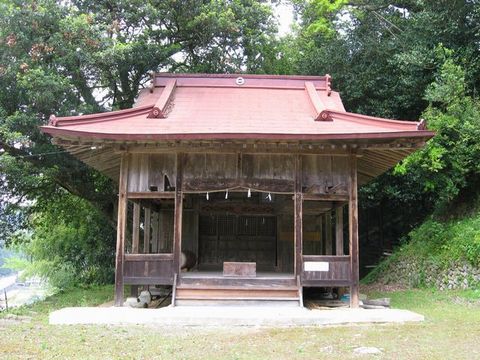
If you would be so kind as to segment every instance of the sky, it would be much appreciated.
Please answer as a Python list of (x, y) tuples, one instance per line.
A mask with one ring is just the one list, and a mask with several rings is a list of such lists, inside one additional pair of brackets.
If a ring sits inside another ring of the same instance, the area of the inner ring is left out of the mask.
[(293, 7), (289, 4), (282, 3), (282, 4), (275, 6), (274, 7), (275, 14), (277, 18), (279, 21), (279, 36), (283, 36), (290, 32), (290, 27), (294, 20), (293, 17)]

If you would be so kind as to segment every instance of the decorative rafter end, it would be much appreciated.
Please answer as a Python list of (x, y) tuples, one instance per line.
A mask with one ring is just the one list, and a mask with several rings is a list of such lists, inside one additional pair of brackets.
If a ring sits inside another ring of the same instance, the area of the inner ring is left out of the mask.
[(417, 125), (417, 130), (426, 130), (427, 128), (427, 123), (425, 119), (420, 119), (420, 121)]
[(49, 120), (48, 125), (51, 126), (57, 126), (57, 121), (58, 121), (55, 115), (52, 114), (49, 118)]
[(328, 74), (325, 75), (326, 81), (326, 87), (327, 95), (330, 96), (332, 91), (331, 86), (331, 76)]
[(315, 120), (318, 121), (333, 121), (333, 119), (331, 115), (330, 111), (326, 110), (322, 110), (318, 115)]
[(147, 117), (148, 118), (166, 118), (168, 112), (171, 107), (171, 103), (172, 99), (176, 86), (176, 79), (169, 80), (160, 96), (156, 102), (154, 106)]

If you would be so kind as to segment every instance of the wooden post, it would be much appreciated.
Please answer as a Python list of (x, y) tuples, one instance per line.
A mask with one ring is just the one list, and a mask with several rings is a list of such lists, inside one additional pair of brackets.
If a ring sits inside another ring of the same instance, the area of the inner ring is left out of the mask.
[(325, 239), (324, 235), (323, 216), (324, 215), (320, 215), (318, 218), (319, 224), (318, 222), (319, 235), (320, 237), (318, 243), (314, 248), (315, 254), (318, 255), (324, 255), (324, 243)]
[(295, 253), (294, 264), (295, 262), (295, 275), (301, 275), (303, 271), (302, 250), (303, 244), (303, 215), (302, 180), (302, 174), (301, 159), (300, 155), (296, 155), (295, 160), (295, 173), (294, 206), (294, 231)]
[(357, 159), (355, 154), (352, 154), (349, 159), (349, 170), (350, 174), (349, 189), (349, 238), (350, 260), (350, 272), (351, 276), (350, 283), (350, 306), (353, 308), (359, 308), (359, 255), (358, 232), (358, 205), (357, 182)]
[(140, 204), (138, 203), (134, 203), (133, 212), (133, 224), (132, 229), (133, 233), (132, 236), (132, 252), (133, 254), (137, 254), (139, 253), (139, 249), (140, 227)]
[(325, 215), (325, 237), (326, 235), (325, 244), (326, 244), (325, 249), (325, 254), (328, 255), (332, 255), (333, 253), (333, 246), (332, 231), (331, 212), (327, 212)]
[[(132, 235), (132, 254), (139, 254), (139, 248), (140, 240), (139, 242), (140, 234), (140, 204), (136, 201), (133, 208)], [(138, 296), (138, 285), (131, 285), (130, 294), (133, 298)]]
[(151, 209), (149, 208), (144, 208), (144, 231), (143, 248), (143, 252), (147, 255), (150, 251), (150, 244), (151, 224)]
[(344, 249), (343, 228), (343, 206), (341, 206), (336, 208), (336, 220), (335, 224), (336, 228), (336, 255), (339, 256), (344, 255)]
[(117, 227), (116, 255), (115, 270), (115, 297), (114, 302), (115, 306), (123, 306), (123, 284), (124, 260), (125, 244), (126, 222), (128, 202), (127, 195), (129, 156), (128, 154), (123, 154), (121, 159), (119, 181), (119, 189)]
[(152, 253), (159, 253), (158, 243), (159, 233), (159, 213), (155, 211), (151, 214), (151, 221), (152, 233), (151, 231), (152, 237), (152, 241), (151, 239), (152, 245)]
[(183, 204), (182, 184), (183, 180), (183, 169), (184, 157), (182, 153), (177, 153), (176, 160), (176, 175), (175, 198), (174, 221), (173, 248), (174, 260), (173, 259), (174, 270), (174, 274), (179, 273), (180, 271), (181, 242), (182, 234), (182, 226)]

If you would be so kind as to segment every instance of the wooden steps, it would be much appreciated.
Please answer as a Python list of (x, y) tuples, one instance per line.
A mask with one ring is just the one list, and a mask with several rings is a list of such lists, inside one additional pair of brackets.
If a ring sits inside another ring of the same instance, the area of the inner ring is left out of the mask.
[(175, 305), (180, 306), (187, 305), (263, 305), (300, 306), (301, 303), (299, 290), (297, 286), (248, 286), (206, 285), (201, 286), (197, 285), (182, 284), (177, 286), (175, 298)]

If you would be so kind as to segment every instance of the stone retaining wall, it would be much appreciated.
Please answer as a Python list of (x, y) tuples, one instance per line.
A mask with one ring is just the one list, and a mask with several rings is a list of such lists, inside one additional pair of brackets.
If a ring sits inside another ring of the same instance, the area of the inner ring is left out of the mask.
[(436, 263), (432, 261), (415, 259), (404, 259), (400, 258), (395, 260), (389, 265), (384, 273), (379, 275), (378, 281), (385, 284), (394, 283), (412, 287), (424, 286), (435, 287), (441, 290), (452, 289), (471, 289), (480, 287), (480, 268), (475, 267), (468, 263), (464, 262), (453, 262), (447, 266)]

